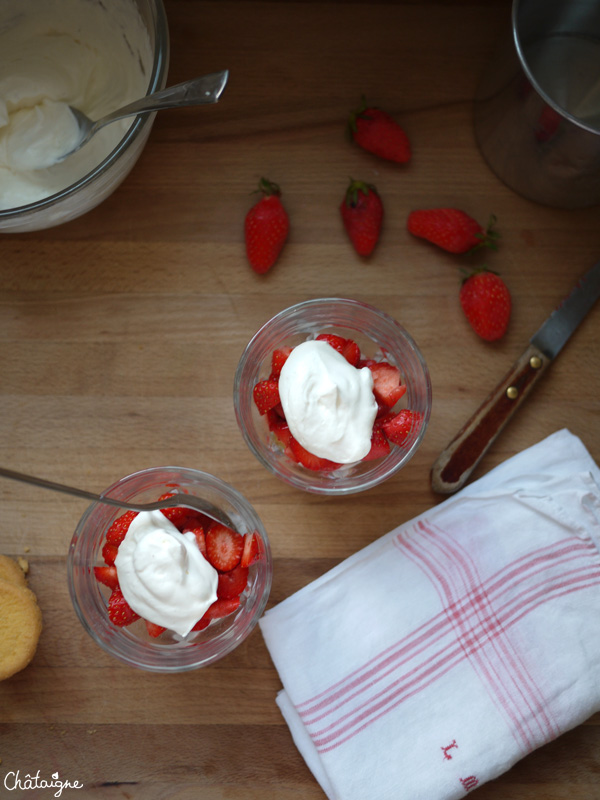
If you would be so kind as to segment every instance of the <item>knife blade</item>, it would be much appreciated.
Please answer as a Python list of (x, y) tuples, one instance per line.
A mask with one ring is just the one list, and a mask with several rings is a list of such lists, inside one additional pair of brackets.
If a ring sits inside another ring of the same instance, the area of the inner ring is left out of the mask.
[(525, 351), (436, 460), (431, 471), (431, 484), (434, 491), (444, 494), (453, 493), (463, 486), (483, 456), (561, 350), (572, 334), (600, 296), (600, 260), (580, 279), (572, 291), (559, 305), (531, 338)]

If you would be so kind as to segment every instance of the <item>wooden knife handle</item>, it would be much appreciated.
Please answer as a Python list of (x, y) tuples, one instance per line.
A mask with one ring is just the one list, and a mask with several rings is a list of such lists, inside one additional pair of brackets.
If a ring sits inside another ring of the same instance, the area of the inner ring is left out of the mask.
[(431, 484), (434, 491), (445, 494), (453, 493), (464, 485), (475, 467), (549, 365), (551, 360), (532, 344), (527, 349), (477, 411), (440, 455), (434, 464), (431, 473)]

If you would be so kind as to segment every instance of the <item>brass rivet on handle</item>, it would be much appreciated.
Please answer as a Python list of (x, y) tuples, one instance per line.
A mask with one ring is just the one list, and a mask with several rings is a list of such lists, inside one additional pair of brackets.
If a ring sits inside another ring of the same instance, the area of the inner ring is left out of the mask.
[(529, 361), (531, 368), (538, 370), (542, 365), (542, 361), (540, 357), (536, 356), (532, 356)]
[(507, 397), (512, 400), (516, 399), (519, 393), (518, 389), (515, 386), (511, 386), (507, 388), (506, 393)]

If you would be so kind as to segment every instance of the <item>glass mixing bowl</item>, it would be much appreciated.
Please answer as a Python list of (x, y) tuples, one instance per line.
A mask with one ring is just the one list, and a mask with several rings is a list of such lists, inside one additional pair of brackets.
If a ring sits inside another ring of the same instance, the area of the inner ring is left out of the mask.
[[(0, 211), (0, 232), (7, 233), (33, 231), (55, 226), (76, 218), (94, 208), (109, 196), (126, 177), (137, 161), (149, 136), (155, 114), (137, 116), (115, 148), (89, 172), (63, 190), (36, 202)], [(165, 87), (169, 61), (169, 35), (167, 18), (162, 0), (133, 0), (147, 29), (153, 56), (153, 62), (148, 81), (147, 95)]]

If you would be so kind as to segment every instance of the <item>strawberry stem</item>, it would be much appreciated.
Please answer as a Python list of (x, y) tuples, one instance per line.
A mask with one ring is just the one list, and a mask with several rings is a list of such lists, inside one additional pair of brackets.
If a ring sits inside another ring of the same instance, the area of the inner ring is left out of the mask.
[(353, 136), (357, 129), (356, 121), (357, 117), (362, 116), (367, 109), (367, 104), (365, 95), (361, 95), (361, 104), (358, 109), (352, 111), (349, 117), (347, 128), (347, 135), (352, 142)]
[(277, 195), (281, 195), (281, 191), (279, 185), (271, 181), (264, 177), (261, 177), (257, 190), (254, 190), (254, 193), (261, 192), (265, 196)]
[(348, 206), (352, 207), (356, 205), (358, 201), (358, 193), (359, 191), (366, 195), (371, 191), (377, 194), (377, 190), (374, 185), (361, 181), (350, 178), (350, 184), (346, 192), (345, 201)]
[(467, 280), (475, 275), (482, 273), (491, 273), (495, 275), (499, 275), (499, 273), (495, 270), (490, 269), (485, 263), (473, 269), (468, 269), (464, 267), (461, 267), (460, 272), (462, 276), (461, 284), (465, 283)]
[(480, 249), (483, 247), (487, 247), (495, 251), (498, 251), (498, 239), (500, 238), (500, 234), (494, 227), (497, 220), (495, 215), (491, 213), (485, 232), (481, 233), (475, 234), (475, 238), (480, 239), (480, 242), (468, 251), (471, 253)]

